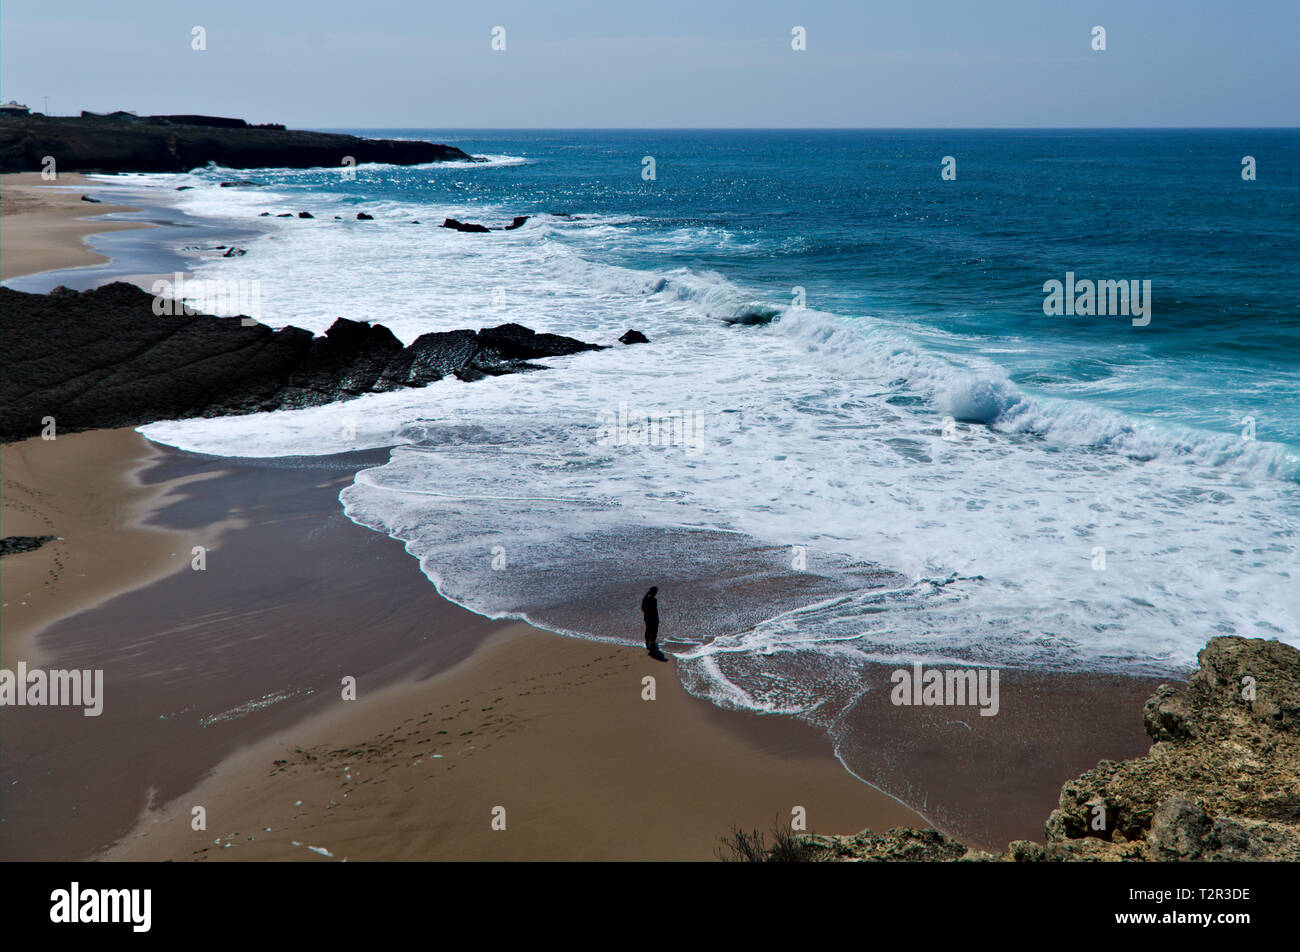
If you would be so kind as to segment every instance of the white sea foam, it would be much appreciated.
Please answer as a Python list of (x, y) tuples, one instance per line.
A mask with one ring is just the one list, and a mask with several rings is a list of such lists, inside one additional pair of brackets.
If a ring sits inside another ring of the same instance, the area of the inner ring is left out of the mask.
[[(505, 546), (521, 579), (531, 565), (565, 564), (588, 539), (633, 527), (713, 527), (895, 568), (914, 582), (899, 591), (861, 593), (789, 613), (687, 652), (683, 669), (693, 689), (725, 703), (767, 710), (809, 709), (826, 679), (851, 680), (868, 659), (1166, 671), (1189, 663), (1208, 637), (1222, 632), (1297, 640), (1298, 461), (1280, 445), (1145, 424), (1082, 402), (1030, 397), (984, 356), (943, 357), (922, 349), (890, 323), (773, 306), (716, 274), (681, 269), (655, 274), (602, 263), (601, 247), (636, 237), (634, 219), (537, 217), (520, 230), (478, 237), (430, 226), (442, 216), (509, 221), (511, 208), (370, 203), (376, 222), (333, 221), (344, 197), (314, 193), (291, 198), (318, 218), (278, 224), (244, 256), (204, 265), (199, 274), (260, 281), (266, 321), (324, 331), (337, 316), (379, 321), (407, 343), (425, 331), (514, 322), (609, 345), (628, 326), (644, 331), (654, 343), (545, 361), (552, 370), (468, 384), (456, 380), (315, 409), (230, 418), (159, 423), (143, 428), (149, 438), (188, 449), (232, 456), (306, 455), (397, 444), (389, 464), (362, 473), (340, 496), (351, 519), (402, 539), (443, 593), (487, 615), (527, 614), (528, 586), (491, 569), (489, 552)], [(703, 452), (600, 444), (599, 415), (624, 403), (643, 413), (695, 409), (705, 421)], [(201, 188), (179, 194), (195, 213), (255, 216), (275, 193)], [(808, 677), (762, 682), (748, 661), (775, 653), (797, 657)], [(755, 312), (779, 316), (766, 327), (729, 327), (726, 321)]]

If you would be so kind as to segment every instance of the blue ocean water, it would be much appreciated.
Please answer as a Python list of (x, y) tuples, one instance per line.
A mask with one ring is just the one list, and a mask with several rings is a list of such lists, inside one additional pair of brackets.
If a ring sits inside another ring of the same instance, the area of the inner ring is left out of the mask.
[[(435, 178), (388, 169), (381, 185), (366, 177), (337, 189), (330, 174), (293, 178), (295, 186), (319, 185), (359, 197), (509, 207), (525, 215), (561, 211), (636, 218), (600, 251), (618, 263), (645, 270), (710, 269), (778, 305), (790, 303), (794, 287), (804, 287), (808, 306), (852, 320), (865, 317), (894, 324), (936, 349), (994, 356), (1017, 386), (1031, 393), (1088, 400), (1138, 417), (1238, 434), (1243, 416), (1256, 417), (1256, 436), (1300, 450), (1300, 130), (695, 131), (493, 132), (394, 129), (367, 134), (454, 142), (473, 154), (519, 155), (529, 161), (487, 173)], [(1122, 319), (1044, 317), (1042, 284), (1068, 271), (1083, 279), (1152, 280), (1153, 320), (1141, 330)], [(1256, 180), (1242, 180), (1242, 157), (1256, 157)], [(691, 231), (717, 236), (715, 244), (676, 240)], [(956, 179), (941, 180), (942, 157), (956, 159)], [(655, 180), (643, 180), (643, 157), (655, 159)]]
[[(860, 589), (723, 634), (682, 631), (681, 668), (692, 690), (730, 705), (826, 719), (853, 703), (867, 662), (912, 660), (1161, 673), (1186, 669), (1209, 636), (1230, 633), (1298, 641), (1300, 541), (1300, 132), (1295, 130), (1097, 131), (576, 131), (372, 130), (367, 134), (450, 142), (490, 161), (429, 166), (238, 172), (263, 188), (218, 188), (231, 169), (132, 179), (177, 193), (185, 210), (267, 228), (242, 257), (204, 262), (199, 278), (259, 283), (263, 321), (325, 330), (337, 316), (381, 321), (407, 342), (425, 331), (514, 322), (609, 344), (633, 326), (653, 342), (548, 362), (550, 371), (471, 384), (454, 381), (313, 410), (150, 425), (148, 437), (190, 449), (228, 455), (292, 455), (398, 444), (388, 465), (363, 472), (340, 497), (350, 518), (401, 539), (442, 593), (484, 614), (545, 619), (593, 573), (642, 581), (621, 539), (664, 539), (645, 561), (689, 563), (694, 556), (679, 531), (705, 528), (757, 540), (852, 588), (851, 566), (869, 562), (908, 580), (886, 591)], [(1044, 283), (1076, 280), (1150, 282), (1150, 322), (1128, 315), (1045, 314)], [(519, 230), (474, 236), (436, 227), (447, 216), (501, 226), (517, 215), (532, 216)], [(650, 421), (694, 420), (692, 439), (658, 440)], [(596, 621), (559, 626), (580, 636), (608, 637)], [(1255, 158), (1256, 180), (1242, 179), (1243, 156)], [(956, 179), (940, 176), (945, 155), (955, 159)], [(304, 209), (313, 220), (262, 217)]]

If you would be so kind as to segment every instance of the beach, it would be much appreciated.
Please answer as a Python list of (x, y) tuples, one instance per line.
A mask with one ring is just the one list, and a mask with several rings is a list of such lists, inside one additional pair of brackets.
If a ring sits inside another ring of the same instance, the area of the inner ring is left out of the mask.
[[(0, 451), (4, 535), (55, 536), (38, 549), (4, 557), (0, 665), (105, 670), (104, 712), (92, 720), (77, 710), (9, 708), (0, 740), (3, 799), (0, 857), (24, 860), (395, 860), (709, 860), (732, 825), (766, 830), (800, 807), (817, 830), (925, 824), (918, 814), (846, 773), (819, 732), (794, 720), (723, 711), (683, 691), (672, 663), (655, 661), (638, 648), (565, 638), (518, 622), (492, 622), (441, 599), (399, 544), (346, 521), (335, 497), (360, 463), (352, 457), (255, 466), (177, 452), (120, 428), (8, 443)], [(77, 196), (40, 190), (35, 174), (4, 177), (5, 277), (106, 261), (80, 245), (83, 235), (136, 225), (76, 220), (89, 206)], [(355, 700), (342, 700), (342, 672), (360, 681)], [(195, 803), (212, 819), (202, 832), (190, 827)], [(505, 830), (491, 826), (497, 805), (508, 810)], [(209, 562), (201, 573), (192, 566), (196, 544)], [(95, 212), (128, 211), (126, 206), (96, 205)], [(386, 454), (360, 455), (374, 465)]]
[[(417, 225), (401, 207), (374, 221), (345, 219), (333, 193), (287, 201), (253, 189), (224, 189), (194, 176), (185, 215), (225, 206), (251, 236), (264, 212), (310, 204), (316, 217), (270, 224), (245, 255), (202, 266), (261, 282), (269, 324), (324, 332), (340, 315), (386, 321), (403, 343), (426, 330), (498, 323), (518, 315), (484, 307), (503, 269), (517, 267), (507, 297), (548, 302), (520, 318), (607, 344), (608, 349), (550, 361), (535, 373), (376, 394), (303, 412), (166, 422), (126, 428), (32, 438), (1, 448), (5, 535), (56, 536), (37, 550), (3, 557), (2, 664), (104, 671), (104, 711), (8, 708), (0, 741), (0, 857), (21, 859), (194, 860), (712, 860), (728, 829), (789, 827), (833, 835), (928, 825), (994, 852), (1013, 840), (1039, 840), (1063, 784), (1097, 764), (1146, 754), (1142, 704), (1163, 683), (1180, 683), (1184, 642), (1134, 626), (1136, 616), (1175, 630), (1191, 574), (1171, 575), (1170, 589), (1125, 587), (1158, 553), (1158, 537), (1129, 529), (1134, 511), (1169, 514), (1146, 484), (1182, 474), (1162, 458), (1132, 473), (1075, 447), (1043, 454), (1036, 434), (997, 442), (993, 431), (964, 423), (949, 437), (908, 392), (872, 404), (856, 364), (842, 379), (777, 373), (805, 316), (791, 311), (771, 331), (746, 324), (757, 313), (748, 301), (609, 269), (592, 281), (610, 300), (547, 285), (572, 258), (483, 243), (466, 252), (460, 234), (433, 228), (390, 246), (385, 229)], [(614, 392), (644, 412), (716, 383), (689, 443), (589, 458), (594, 407), (625, 421)], [(994, 710), (899, 704), (890, 687), (915, 664), (1001, 673)], [(753, 378), (709, 363), (692, 334), (698, 300), (729, 315), (713, 336), (765, 370), (771, 415), (811, 407), (764, 432), (769, 406)], [(438, 299), (432, 315), (400, 298), (432, 249), (467, 269), (468, 280)], [(663, 586), (665, 661), (645, 655), (637, 605), (649, 579)], [(911, 554), (958, 544), (995, 551), (997, 572), (942, 570)], [(348, 297), (342, 252), (402, 276)], [(643, 525), (606, 500), (630, 484), (672, 515)], [(1129, 544), (1127, 573), (1098, 574), (1093, 541)], [(81, 210), (45, 200), (14, 215), (36, 227)], [(608, 347), (634, 319), (660, 350)], [(1121, 614), (1154, 590), (1168, 613)], [(606, 229), (557, 216), (537, 229)], [(131, 275), (155, 273), (136, 240)], [(840, 329), (826, 340), (862, 359)], [(80, 234), (51, 232), (50, 241), (80, 246)], [(627, 313), (626, 294), (657, 318)], [(1046, 472), (1037, 495), (1019, 484)], [(717, 527), (732, 512), (747, 531)], [(53, 255), (49, 269), (87, 262)], [(535, 241), (527, 226), (502, 241)], [(670, 364), (686, 383), (660, 379)]]
[(4, 230), (0, 240), (0, 280), (43, 272), (103, 263), (109, 259), (87, 248), (84, 239), (90, 235), (148, 227), (143, 223), (100, 220), (99, 216), (138, 210), (130, 206), (83, 202), (79, 189), (92, 185), (82, 174), (62, 172), (55, 181), (47, 181), (37, 172), (5, 173), (0, 180), (0, 201), (4, 202), (0, 215)]
[[(357, 461), (248, 467), (157, 448), (127, 430), (78, 434), (5, 446), (5, 532), (10, 534), (11, 487), (48, 487), (21, 502), (34, 527), (61, 532), (64, 540), (5, 560), (6, 602), (28, 595), (17, 579), (48, 576), (64, 618), (34, 636), (44, 664), (105, 670), (104, 714), (90, 720), (77, 711), (10, 708), (3, 737), (6, 859), (324, 859), (294, 841), (352, 859), (708, 859), (731, 824), (765, 829), (803, 806), (811, 827), (828, 830), (924, 823), (916, 814), (847, 775), (816, 731), (790, 720), (722, 711), (683, 692), (672, 669), (633, 647), (568, 639), (515, 623), (489, 621), (441, 600), (399, 544), (347, 522), (333, 499)], [(85, 524), (69, 517), (58, 475), (91, 467), (101, 474), (94, 495), (99, 512), (135, 513), (150, 526)], [(15, 634), (5, 607), (5, 665), (32, 659), (33, 620)], [(207, 548), (207, 569), (192, 570), (189, 553), (196, 543)], [(341, 677), (357, 677), (357, 701), (342, 701)], [(207, 809), (207, 831), (190, 830), (192, 806)], [(493, 806), (509, 810), (506, 831), (491, 829)], [(104, 561), (122, 562), (117, 578), (104, 579)], [(159, 537), (129, 550), (133, 532)], [(643, 700), (645, 677), (655, 678), (654, 700)], [(68, 615), (82, 597), (99, 607)], [(143, 486), (129, 478), (151, 459)]]

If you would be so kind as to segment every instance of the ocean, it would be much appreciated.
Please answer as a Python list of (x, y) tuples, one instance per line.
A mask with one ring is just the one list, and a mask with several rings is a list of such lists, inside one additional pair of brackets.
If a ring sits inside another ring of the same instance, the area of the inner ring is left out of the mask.
[[(146, 437), (191, 451), (233, 456), (299, 456), (396, 445), (387, 464), (361, 472), (339, 499), (350, 519), (401, 540), (442, 594), (486, 616), (524, 618), (578, 637), (639, 640), (639, 591), (658, 582), (669, 607), (674, 593), (656, 572), (706, 575), (746, 540), (767, 555), (744, 570), (751, 618), (735, 626), (685, 618), (664, 631), (690, 690), (727, 706), (803, 715), (828, 725), (861, 691), (864, 665), (924, 663), (1179, 676), (1211, 636), (1234, 634), (1300, 643), (1300, 253), (1300, 130), (780, 131), (504, 131), (387, 129), (363, 134), (448, 142), (490, 161), (414, 167), (199, 172), (113, 178), (174, 191), (184, 212), (266, 228), (241, 257), (204, 259), (198, 278), (257, 283), (263, 322), (325, 331), (337, 317), (381, 322), (406, 343), (425, 332), (513, 322), (614, 347), (546, 362), (548, 371), (378, 395), (311, 410), (146, 425)], [(828, 579), (827, 592), (806, 604), (764, 603), (763, 575), (778, 570)], [(589, 593), (593, 575), (636, 590), (625, 611), (560, 611)], [(1046, 305), (1053, 280), (1074, 291), (1102, 281), (1101, 307)], [(518, 230), (469, 235), (436, 226), (447, 216), (499, 227), (527, 214)], [(219, 188), (232, 178), (256, 180), (262, 188)], [(615, 343), (631, 327), (651, 344)], [(259, 217), (307, 210), (314, 220)]]

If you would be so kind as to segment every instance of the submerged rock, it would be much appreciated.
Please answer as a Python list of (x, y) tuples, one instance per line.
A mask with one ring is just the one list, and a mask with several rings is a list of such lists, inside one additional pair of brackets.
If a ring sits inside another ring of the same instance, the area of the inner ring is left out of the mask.
[(373, 220), (373, 216), (367, 213), (363, 212), (359, 212), (356, 216), (356, 220), (364, 220), (366, 221)]
[(618, 339), (621, 344), (628, 345), (639, 343), (649, 343), (649, 339), (642, 333), (634, 329), (629, 329)]

